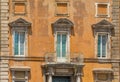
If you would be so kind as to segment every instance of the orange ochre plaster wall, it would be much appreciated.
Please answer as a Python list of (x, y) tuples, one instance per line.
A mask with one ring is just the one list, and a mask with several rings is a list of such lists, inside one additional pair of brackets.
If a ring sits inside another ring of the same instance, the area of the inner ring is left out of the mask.
[[(48, 52), (55, 52), (54, 47), (54, 36), (52, 33), (52, 29), (51, 24), (53, 23), (60, 18), (66, 18), (72, 21), (74, 25), (74, 35), (71, 35), (70, 38), (70, 52), (82, 52), (84, 56), (84, 58), (95, 58), (95, 39), (93, 35), (92, 27), (92, 24), (95, 24), (102, 20), (104, 18), (96, 18), (95, 15), (95, 3), (98, 2), (109, 2), (111, 7), (112, 3), (111, 0), (68, 0), (69, 4), (68, 10), (69, 12), (69, 16), (56, 16), (55, 13), (55, 0), (27, 0), (26, 9), (26, 15), (13, 15), (13, 9), (12, 0), (10, 0), (10, 12), (9, 10), (10, 15), (9, 19), (10, 22), (14, 21), (20, 17), (32, 23), (31, 29), (31, 33), (28, 34), (28, 57), (44, 57), (45, 53)], [(44, 64), (44, 61), (16, 61), (10, 60), (9, 65), (9, 66), (13, 66), (17, 64), (19, 65), (23, 65), (28, 66), (31, 68), (30, 71), (29, 82), (43, 82), (43, 78), (41, 66), (42, 65)], [(93, 72), (92, 72), (94, 68), (111, 68), (111, 64), (91, 63), (84, 63), (85, 65), (83, 68), (84, 75), (82, 78), (83, 82), (93, 82)], [(12, 34), (9, 35), (10, 37), (9, 41), (10, 45), (10, 56), (13, 56), (12, 47)], [(9, 82), (12, 82), (11, 74), (11, 70), (9, 73), (10, 78)], [(107, 18), (108, 21), (111, 21), (111, 18)]]

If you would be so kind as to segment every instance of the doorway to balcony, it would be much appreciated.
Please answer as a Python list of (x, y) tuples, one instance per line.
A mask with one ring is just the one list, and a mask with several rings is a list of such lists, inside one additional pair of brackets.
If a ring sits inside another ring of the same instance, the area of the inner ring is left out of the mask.
[(70, 76), (53, 76), (53, 78), (52, 82), (71, 82)]

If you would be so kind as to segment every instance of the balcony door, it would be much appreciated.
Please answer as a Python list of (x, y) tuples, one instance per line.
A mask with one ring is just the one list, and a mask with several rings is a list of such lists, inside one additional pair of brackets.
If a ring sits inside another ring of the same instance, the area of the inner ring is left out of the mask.
[(70, 82), (70, 77), (64, 76), (55, 76), (54, 75), (53, 80), (52, 82)]
[(56, 46), (57, 60), (59, 62), (65, 62), (67, 58), (68, 53), (67, 55), (68, 49), (68, 34), (65, 32), (58, 32), (57, 35), (57, 39), (56, 44), (57, 42)]

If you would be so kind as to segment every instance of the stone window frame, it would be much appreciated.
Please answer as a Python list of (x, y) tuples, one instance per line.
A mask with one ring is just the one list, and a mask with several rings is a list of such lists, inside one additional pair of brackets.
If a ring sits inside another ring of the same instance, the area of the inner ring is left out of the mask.
[[(22, 18), (18, 18), (18, 19), (14, 21), (9, 23), (8, 26), (9, 24), (12, 38), (12, 55), (16, 56), (17, 57), (23, 57), (28, 56), (28, 35), (31, 28), (31, 23)], [(26, 41), (25, 50), (25, 54), (24, 55), (20, 55), (18, 56), (14, 54), (14, 32), (17, 31), (25, 32), (25, 43)]]
[[(52, 23), (52, 30), (54, 37), (54, 46), (55, 44), (54, 48), (56, 53), (56, 41), (57, 37), (56, 39), (56, 33), (59, 32), (64, 32), (68, 33), (68, 53), (70, 56), (70, 36), (72, 35), (73, 31), (73, 27), (74, 25), (69, 19), (65, 18), (59, 18), (56, 22)], [(69, 56), (67, 56), (68, 58), (67, 60), (69, 61)], [(66, 60), (65, 62), (67, 62)]]
[[(26, 15), (27, 13), (27, 1), (25, 0), (15, 0), (11, 3), (13, 3), (13, 15)], [(25, 12), (23, 13), (21, 13), (17, 12), (19, 13), (15, 12), (15, 4), (24, 4), (25, 6)]]
[[(95, 58), (102, 59), (109, 59), (110, 57), (110, 53), (111, 47), (110, 42), (111, 44), (111, 39), (110, 41), (111, 36), (109, 32), (97, 32), (95, 36)], [(106, 47), (107, 47), (106, 52), (106, 56), (104, 57), (100, 56), (99, 58), (97, 52), (98, 54), (98, 35), (100, 34), (104, 34), (102, 35), (107, 34), (108, 35), (108, 39)]]
[[(109, 68), (96, 68), (94, 69), (93, 70), (94, 82), (112, 82), (113, 76), (113, 70)], [(103, 81), (103, 80), (98, 79), (98, 74), (106, 74), (108, 78), (107, 79)]]
[[(12, 30), (12, 54), (16, 57), (24, 57), (28, 55), (28, 29), (24, 27), (22, 27), (26, 29), (18, 29), (13, 27), (11, 30)], [(14, 52), (14, 34), (16, 31), (19, 32), (25, 32), (25, 39), (24, 50), (24, 54), (19, 54), (15, 55)]]
[[(104, 17), (102, 18), (106, 17), (110, 17), (110, 3), (109, 2), (105, 3), (106, 2), (98, 3), (99, 2), (95, 3), (95, 17)], [(107, 11), (106, 15), (99, 15), (98, 12), (98, 5), (100, 4), (106, 4), (107, 6)]]
[[(56, 48), (57, 48), (57, 35), (59, 33), (61, 34), (61, 33), (64, 33), (67, 34), (67, 45), (66, 48), (67, 50), (66, 50), (67, 52), (66, 52), (67, 54), (66, 54), (66, 59), (64, 60), (64, 59), (61, 59), (59, 60), (58, 58), (56, 59), (57, 62), (67, 62), (67, 58), (70, 55), (70, 32), (69, 31), (56, 31), (54, 35), (54, 45), (56, 45), (54, 46), (55, 52), (57, 50)], [(56, 54), (57, 55), (57, 53)], [(57, 57), (57, 56), (56, 57)]]
[(108, 59), (111, 58), (111, 46), (112, 40), (111, 42), (111, 37), (115, 35), (114, 25), (110, 22), (107, 20), (104, 19), (102, 20), (97, 23), (92, 25), (93, 34), (95, 38), (95, 42), (94, 40), (95, 44), (95, 58), (96, 58), (100, 59), (97, 57), (97, 37), (98, 33), (107, 33), (108, 35), (108, 40), (109, 46), (108, 44), (109, 48), (108, 46), (108, 52), (107, 50), (108, 53), (106, 58), (104, 59)]
[[(10, 67), (10, 68), (12, 75), (12, 82), (19, 81), (21, 81), (28, 82), (29, 76), (30, 72), (29, 74), (30, 70), (30, 67), (26, 66), (14, 66)], [(16, 78), (15, 76), (15, 72), (24, 72), (25, 76), (24, 78)]]
[[(27, 71), (22, 71), (22, 72), (25, 72), (25, 78), (24, 79), (20, 79), (20, 78), (15, 78), (15, 72), (18, 72), (18, 71), (12, 71), (12, 82), (16, 82), (16, 81), (24, 81), (24, 82), (28, 82), (28, 72)], [(19, 72), (20, 72), (20, 71)]]
[[(69, 1), (56, 1), (55, 4), (55, 16), (69, 16), (69, 3), (70, 5)], [(66, 4), (67, 4), (67, 13), (65, 14), (61, 14), (60, 12), (60, 15), (57, 11), (57, 4), (59, 4), (59, 3), (63, 4), (61, 3)]]

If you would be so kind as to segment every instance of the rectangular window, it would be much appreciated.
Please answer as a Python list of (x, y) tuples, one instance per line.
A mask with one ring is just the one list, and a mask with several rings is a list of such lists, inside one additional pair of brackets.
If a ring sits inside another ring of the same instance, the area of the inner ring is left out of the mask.
[(108, 80), (108, 73), (98, 73), (97, 75), (97, 79), (101, 81), (105, 81)]
[(100, 72), (100, 71), (96, 73), (94, 73), (94, 82), (112, 82), (112, 77), (113, 79), (112, 72), (111, 71), (107, 72), (108, 71), (104, 72), (106, 71), (102, 72), (104, 71)]
[(108, 38), (108, 34), (98, 34), (97, 48), (97, 57), (101, 58), (105, 58), (107, 55), (107, 46)]
[(59, 16), (67, 16), (68, 14), (68, 3), (66, 2), (56, 2), (56, 15)]
[(65, 61), (68, 50), (67, 47), (68, 46), (67, 33), (64, 33), (60, 32), (62, 33), (57, 33), (57, 41), (56, 50), (58, 61), (60, 60), (61, 62), (64, 61)]
[(98, 4), (98, 15), (107, 15), (107, 4)]
[(14, 34), (14, 55), (17, 56), (21, 56), (25, 55), (25, 32), (23, 32), (15, 31)]
[(14, 71), (13, 70), (12, 75), (13, 82), (28, 82), (28, 72), (26, 71)]
[(14, 10), (16, 14), (24, 14), (26, 9), (25, 8), (25, 3), (15, 3), (15, 7)]
[(13, 6), (12, 10), (14, 15), (25, 15), (27, 12), (27, 4), (26, 6), (27, 1), (25, 0), (13, 0), (12, 3), (13, 3), (12, 8)]
[(25, 72), (23, 71), (16, 71), (14, 74), (15, 78), (24, 79), (25, 79)]
[(96, 17), (109, 17), (109, 3), (96, 3)]

